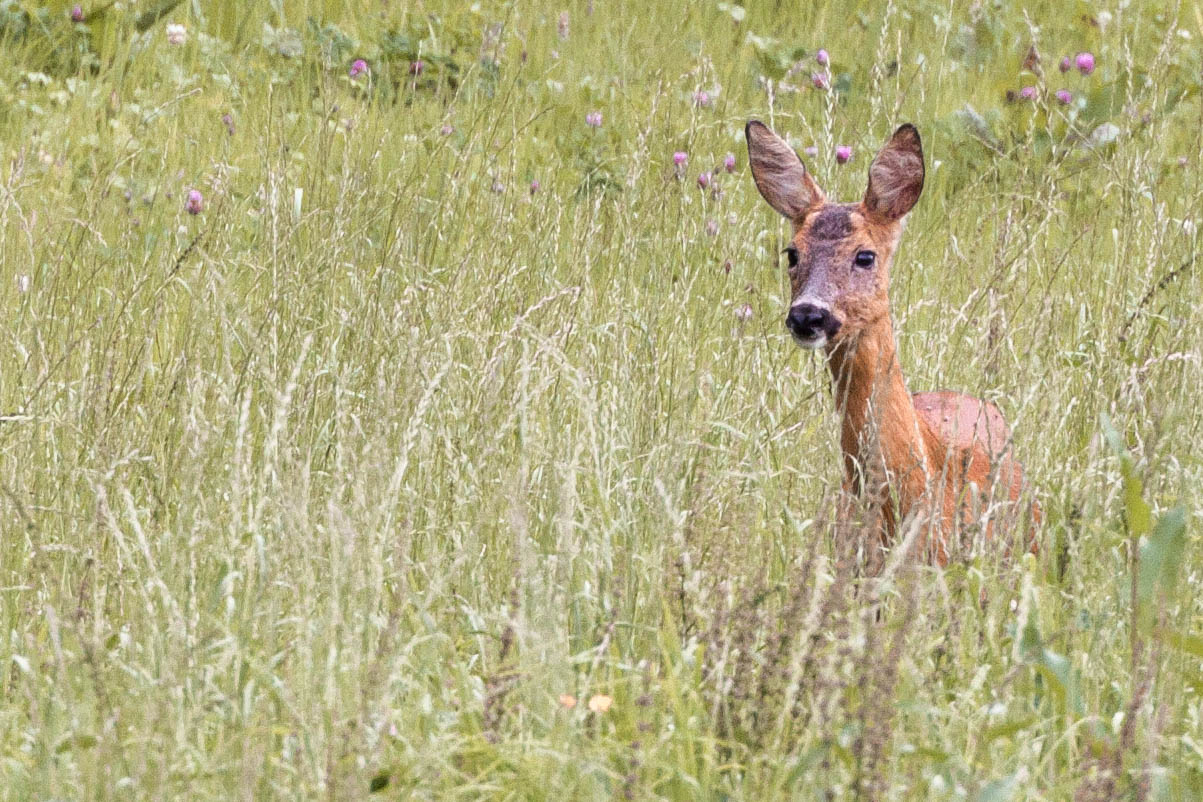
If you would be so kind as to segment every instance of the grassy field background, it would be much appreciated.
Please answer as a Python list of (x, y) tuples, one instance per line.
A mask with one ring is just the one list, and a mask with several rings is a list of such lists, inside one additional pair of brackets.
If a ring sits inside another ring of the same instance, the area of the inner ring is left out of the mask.
[[(277, 2), (81, 5), (3, 1), (0, 10), (0, 794), (5, 799), (968, 799), (972, 801), (1203, 798), (1203, 562), (1198, 551), (1203, 317), (1199, 246), (1203, 7), (1197, 2), (675, 2)], [(999, 403), (1046, 511), (1039, 555), (1007, 562), (991, 552), (962, 553), (944, 570), (901, 559), (871, 580), (857, 571), (857, 532), (834, 521), (840, 474), (835, 415), (821, 356), (795, 348), (784, 331), (786, 225), (759, 198), (747, 169), (742, 126), (753, 116), (786, 134), (833, 197), (859, 199), (872, 155), (899, 122), (914, 121), (923, 135), (929, 176), (892, 273), (901, 359), (912, 390), (959, 389)]]

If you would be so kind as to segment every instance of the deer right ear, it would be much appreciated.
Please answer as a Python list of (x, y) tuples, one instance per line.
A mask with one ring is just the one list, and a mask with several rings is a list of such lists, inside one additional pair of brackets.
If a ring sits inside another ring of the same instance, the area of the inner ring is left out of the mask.
[(754, 120), (746, 124), (745, 135), (747, 140), (750, 164), (754, 180), (759, 191), (766, 201), (781, 214), (791, 220), (798, 220), (808, 208), (824, 200), (824, 194), (807, 172), (801, 160), (788, 144), (761, 122)]

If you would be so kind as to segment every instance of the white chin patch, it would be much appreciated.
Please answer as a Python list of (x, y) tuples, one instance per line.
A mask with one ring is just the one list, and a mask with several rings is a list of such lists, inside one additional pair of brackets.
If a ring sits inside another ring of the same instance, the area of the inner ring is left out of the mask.
[(811, 350), (823, 347), (827, 341), (827, 337), (825, 333), (821, 333), (811, 338), (802, 338), (796, 335), (792, 336), (794, 340), (800, 347)]

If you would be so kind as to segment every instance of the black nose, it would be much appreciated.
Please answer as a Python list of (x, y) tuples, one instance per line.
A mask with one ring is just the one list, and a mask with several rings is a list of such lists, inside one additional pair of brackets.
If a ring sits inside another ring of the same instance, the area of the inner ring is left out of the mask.
[(809, 304), (800, 304), (791, 308), (786, 319), (786, 326), (794, 335), (802, 339), (813, 339), (821, 333), (832, 336), (839, 327), (829, 310)]

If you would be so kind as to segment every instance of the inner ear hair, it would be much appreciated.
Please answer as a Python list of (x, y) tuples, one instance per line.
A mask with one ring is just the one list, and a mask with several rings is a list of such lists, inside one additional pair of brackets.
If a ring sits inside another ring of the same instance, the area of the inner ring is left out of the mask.
[(871, 214), (891, 220), (898, 220), (911, 210), (921, 195), (925, 178), (925, 167), (920, 137), (913, 125), (907, 124), (899, 128), (874, 159), (869, 170), (869, 182), (864, 201), (865, 208)]
[(782, 215), (794, 221), (799, 220), (812, 205), (822, 200), (823, 194), (808, 174), (801, 160), (788, 144), (761, 122), (753, 120), (748, 123), (745, 129), (751, 169), (756, 186), (767, 202)]

